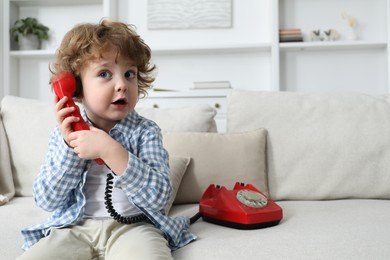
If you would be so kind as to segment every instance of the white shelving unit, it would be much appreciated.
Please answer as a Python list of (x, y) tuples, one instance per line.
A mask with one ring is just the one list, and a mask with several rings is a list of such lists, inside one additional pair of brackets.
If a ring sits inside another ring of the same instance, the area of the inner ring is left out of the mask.
[[(372, 1), (358, 0), (346, 0), (342, 1), (332, 0), (326, 1), (288, 0), (278, 0), (278, 18), (279, 28), (301, 28), (304, 33), (304, 42), (279, 43), (279, 71), (278, 76), (280, 80), (279, 90), (292, 91), (356, 91), (371, 94), (382, 94), (390, 92), (389, 69), (389, 25), (390, 9), (388, 0), (376, 0)], [(334, 28), (341, 36), (335, 41), (310, 41), (309, 32), (318, 29), (322, 31)], [(359, 39), (351, 41), (347, 37), (347, 23), (342, 18), (342, 12), (357, 17), (357, 24), (356, 31)]]
[[(390, 0), (257, 0), (233, 1), (233, 27), (228, 29), (184, 30), (148, 30), (146, 22), (147, 1), (127, 0), (7, 0), (0, 3), (1, 20), (0, 25), (4, 33), (0, 36), (1, 58), (0, 74), (3, 88), (0, 92), (0, 96), (13, 95), (46, 100), (53, 96), (47, 82), (49, 77), (48, 66), (63, 35), (75, 24), (81, 22), (97, 22), (104, 16), (135, 24), (139, 33), (152, 50), (153, 62), (159, 67), (155, 87), (175, 91), (152, 91), (147, 99), (140, 102), (139, 106), (166, 107), (195, 104), (202, 102), (216, 107), (222, 132), (224, 128), (226, 91), (189, 91), (194, 81), (212, 81), (229, 80), (234, 89), (290, 91), (357, 91), (372, 94), (390, 93), (390, 53), (389, 49), (390, 35)], [(52, 31), (52, 40), (44, 46), (44, 50), (30, 51), (19, 51), (10, 39), (8, 31), (15, 20), (27, 16), (36, 16), (43, 24), (49, 24)], [(303, 42), (279, 43), (278, 28), (301, 28), (305, 36)], [(335, 29), (340, 35), (339, 40), (314, 42), (307, 37), (311, 30), (322, 30)], [(358, 22), (357, 27), (358, 40), (350, 41), (346, 39), (346, 23), (341, 17), (342, 11), (355, 16)]]

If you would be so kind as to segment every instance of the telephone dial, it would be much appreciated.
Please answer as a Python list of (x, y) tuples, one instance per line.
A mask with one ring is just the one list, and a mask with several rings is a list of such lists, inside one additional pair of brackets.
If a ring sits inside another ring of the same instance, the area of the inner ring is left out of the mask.
[(208, 187), (201, 198), (199, 205), (199, 213), (190, 219), (192, 224), (201, 217), (204, 220), (208, 222), (238, 229), (256, 229), (274, 226), (278, 224), (283, 217), (283, 212), (282, 208), (261, 192), (252, 185), (237, 182), (232, 190), (227, 190), (226, 187), (212, 184)]
[[(58, 75), (53, 81), (53, 89), (58, 98), (60, 99), (67, 95), (68, 100), (65, 107), (76, 107), (75, 111), (68, 116), (75, 116), (79, 118), (79, 122), (72, 123), (72, 129), (75, 131), (85, 130), (89, 130), (89, 127), (83, 119), (80, 113), (78, 106), (74, 103), (73, 98), (75, 92), (77, 92), (76, 87), (77, 83), (75, 78), (72, 72), (65, 72)], [(148, 221), (147, 217), (143, 214), (131, 217), (125, 217), (116, 212), (113, 206), (112, 201), (112, 193), (113, 177), (110, 172), (107, 177), (105, 192), (105, 200), (106, 208), (111, 217), (118, 222), (128, 224), (135, 223), (143, 221)], [(95, 159), (96, 163), (100, 165), (105, 164), (102, 159), (98, 158), (99, 159)], [(78, 83), (81, 84), (81, 82)]]

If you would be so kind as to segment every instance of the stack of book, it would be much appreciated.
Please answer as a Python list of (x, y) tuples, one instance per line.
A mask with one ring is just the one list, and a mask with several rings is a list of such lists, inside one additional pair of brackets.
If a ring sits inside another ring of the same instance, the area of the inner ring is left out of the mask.
[(279, 29), (279, 41), (282, 42), (302, 42), (303, 40), (303, 35), (301, 29), (297, 28), (292, 28), (294, 29)]

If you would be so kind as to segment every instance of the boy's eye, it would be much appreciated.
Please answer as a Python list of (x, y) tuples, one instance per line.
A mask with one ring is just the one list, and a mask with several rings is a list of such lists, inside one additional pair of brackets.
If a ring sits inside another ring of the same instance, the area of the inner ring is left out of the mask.
[(125, 77), (131, 79), (136, 77), (136, 73), (133, 71), (128, 71), (125, 73)]
[(102, 72), (98, 75), (103, 78), (107, 78), (111, 76), (109, 72), (105, 71)]

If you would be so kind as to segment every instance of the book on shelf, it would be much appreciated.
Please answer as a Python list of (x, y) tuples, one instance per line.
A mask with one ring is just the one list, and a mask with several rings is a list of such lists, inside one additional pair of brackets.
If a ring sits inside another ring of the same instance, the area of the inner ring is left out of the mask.
[(175, 89), (163, 88), (158, 87), (154, 87), (153, 86), (152, 91), (159, 92), (175, 92), (179, 90)]
[(293, 28), (291, 29), (279, 29), (279, 34), (282, 35), (298, 34), (302, 34), (302, 33), (301, 29), (297, 28)]
[(302, 42), (303, 40), (303, 35), (301, 29), (297, 28), (293, 28), (291, 29), (279, 29), (279, 41), (282, 42)]
[(193, 88), (190, 89), (194, 90), (201, 89), (203, 90), (210, 89), (227, 89), (231, 88), (231, 86), (230, 81), (195, 81), (197, 82), (193, 82)]
[(283, 35), (285, 36), (280, 36), (279, 40), (281, 41), (279, 42), (303, 42), (303, 35)]

